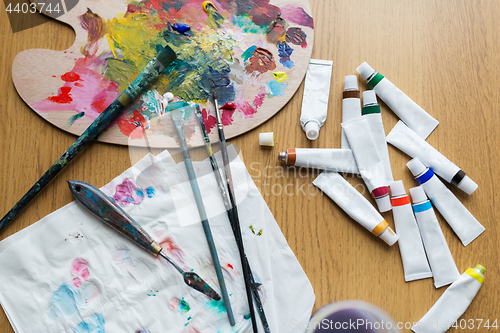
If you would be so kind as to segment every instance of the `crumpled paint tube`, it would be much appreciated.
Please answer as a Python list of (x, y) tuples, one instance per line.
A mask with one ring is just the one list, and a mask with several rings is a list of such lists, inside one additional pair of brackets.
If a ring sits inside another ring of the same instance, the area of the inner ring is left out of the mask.
[(391, 199), (395, 228), (399, 238), (398, 244), (400, 251), (403, 264), (405, 279), (406, 282), (432, 277), (432, 273), (428, 263), (419, 229), (415, 219), (408, 195), (406, 195), (405, 189), (402, 181), (398, 180), (390, 183)]
[[(344, 77), (345, 79), (342, 106), (342, 122), (345, 122), (362, 115), (360, 101), (360, 92), (358, 87), (357, 76), (355, 75), (349, 75)], [(342, 129), (341, 144), (341, 149), (350, 149), (348, 141), (343, 130)]]
[(413, 158), (418, 158), (424, 165), (428, 167), (436, 174), (448, 182), (470, 195), (477, 189), (478, 185), (465, 174), (462, 170), (404, 124), (400, 120), (387, 136), (387, 142)]
[(432, 171), (423, 164), (417, 157), (407, 163), (407, 166), (415, 177), (418, 182), (423, 188), (426, 194), (460, 239), (464, 246), (466, 246), (479, 236), (485, 229), (449, 189), (437, 178)]
[(409, 190), (413, 201), (413, 208), (429, 263), (432, 271), (435, 287), (438, 288), (452, 283), (458, 279), (460, 275), (438, 221), (431, 203), (428, 199), (422, 187), (418, 186)]
[(327, 117), (328, 102), (330, 89), (330, 84), (333, 61), (323, 60), (311, 59), (306, 73), (300, 121), (301, 125), (309, 140), (316, 140), (319, 135), (319, 131), (325, 122)]
[(383, 123), (380, 111), (380, 107), (378, 104), (375, 92), (373, 90), (363, 91), (363, 104), (362, 113), (364, 118), (368, 121), (374, 140), (374, 142), (384, 165), (385, 173), (387, 181), (394, 181), (392, 172), (388, 150)]
[(485, 268), (480, 265), (476, 265), (476, 267), (467, 269), (441, 296), (426, 314), (412, 327), (412, 331), (416, 333), (444, 333), (454, 324), (467, 309), (481, 287), (484, 281)]
[(367, 81), (367, 85), (373, 89), (376, 93), (403, 122), (420, 136), (424, 139), (428, 137), (432, 131), (436, 128), (439, 122), (430, 115), (386, 78), (376, 71), (364, 61), (357, 69), (357, 71), (363, 79)]
[(351, 149), (345, 149), (311, 148), (288, 148), (286, 152), (280, 152), (278, 159), (286, 162), (287, 166), (295, 166), (320, 169), (329, 171), (350, 173), (355, 174), (359, 174), (359, 172), (353, 155)]
[(365, 197), (361, 194), (338, 173), (323, 171), (312, 183), (330, 197), (343, 211), (373, 234), (378, 237), (391, 246), (398, 241), (398, 236), (391, 228), (385, 220)]
[(386, 179), (385, 166), (379, 154), (367, 119), (363, 116), (351, 120), (341, 124), (344, 130), (360, 173), (371, 195), (375, 200), (380, 212), (385, 212), (391, 210), (391, 204), (389, 194), (388, 180)]

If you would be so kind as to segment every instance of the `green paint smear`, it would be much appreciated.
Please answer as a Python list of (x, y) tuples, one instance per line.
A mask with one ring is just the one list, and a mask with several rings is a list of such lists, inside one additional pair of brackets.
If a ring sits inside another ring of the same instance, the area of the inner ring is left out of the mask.
[(262, 27), (257, 25), (251, 21), (251, 17), (247, 14), (243, 14), (245, 15), (237, 16), (233, 16), (232, 20), (233, 24), (234, 25), (242, 29), (243, 29), (244, 32), (249, 33), (266, 35), (267, 27)]
[(216, 313), (220, 313), (227, 312), (225, 305), (225, 304), (222, 300), (216, 301), (217, 300), (213, 300), (205, 304), (205, 307), (210, 310)]
[(74, 123), (77, 120), (81, 118), (85, 115), (85, 112), (81, 112), (69, 118), (68, 122), (67, 123), (67, 127), (71, 127)]
[(182, 298), (179, 302), (179, 310), (182, 312), (187, 313), (191, 309), (188, 303)]

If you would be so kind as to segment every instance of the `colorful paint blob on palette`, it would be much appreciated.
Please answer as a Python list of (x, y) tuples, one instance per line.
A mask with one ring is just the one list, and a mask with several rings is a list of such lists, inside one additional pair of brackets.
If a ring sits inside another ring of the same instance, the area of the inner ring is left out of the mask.
[[(146, 64), (166, 44), (172, 47), (180, 59), (160, 77), (141, 98), (134, 100), (110, 126), (117, 126), (123, 135), (131, 139), (142, 139), (145, 133), (171, 136), (171, 132), (162, 121), (158, 120), (165, 112), (161, 99), (165, 91), (171, 91), (178, 99), (197, 102), (202, 106), (204, 123), (208, 131), (215, 127), (214, 111), (209, 97), (216, 88), (220, 106), (231, 101), (236, 108), (223, 110), (222, 121), (225, 126), (231, 126), (236, 119), (254, 118), (266, 99), (283, 96), (288, 87), (288, 76), (293, 75), (294, 61), (294, 50), (308, 47), (305, 28), (313, 29), (312, 19), (303, 8), (289, 4), (279, 7), (266, 0), (220, 0), (216, 2), (205, 1), (151, 0), (135, 1), (127, 1), (126, 12), (117, 14), (113, 19), (104, 19), (107, 13), (99, 13), (99, 8), (88, 8), (86, 12), (78, 16), (80, 25), (87, 33), (87, 39), (80, 51), (83, 57), (75, 58), (72, 70), (60, 76), (63, 83), (58, 92), (32, 105), (35, 110), (42, 113), (75, 111), (75, 115), (69, 116), (66, 127), (72, 127), (76, 122), (87, 123), (93, 120), (127, 87)], [(194, 133), (196, 124), (194, 119), (185, 123)]]

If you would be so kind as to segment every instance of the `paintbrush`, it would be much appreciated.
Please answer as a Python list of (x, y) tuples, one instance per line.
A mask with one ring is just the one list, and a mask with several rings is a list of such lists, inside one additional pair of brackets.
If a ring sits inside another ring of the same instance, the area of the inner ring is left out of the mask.
[(72, 180), (68, 181), (70, 190), (77, 201), (94, 215), (111, 227), (135, 243), (135, 244), (156, 256), (160, 255), (172, 265), (183, 277), (186, 284), (192, 288), (202, 293), (215, 300), (220, 300), (220, 296), (204, 281), (195, 272), (186, 272), (179, 267), (174, 261), (162, 252), (162, 248), (137, 222), (118, 206), (115, 202), (100, 190), (89, 184), (81, 181)]
[(176, 54), (169, 46), (165, 46), (161, 52), (156, 57), (149, 61), (143, 70), (131, 84), (101, 113), (83, 133), (66, 151), (45, 173), (0, 221), (0, 231), (47, 185), (86, 145), (104, 130), (119, 113), (161, 73), (176, 59)]
[[(180, 109), (170, 110), (170, 114), (173, 120), (185, 164), (186, 169), (190, 182), (201, 220), (201, 221), (208, 243), (215, 270), (218, 278), (222, 296), (225, 304), (229, 320), (231, 326), (235, 326), (235, 321), (230, 302), (221, 268), (214, 241), (203, 202), (193, 166), (188, 149), (180, 113)], [(186, 107), (193, 107), (189, 105)]]
[(219, 171), (217, 160), (214, 158), (211, 144), (204, 122), (202, 114), (198, 105), (196, 105), (195, 111), (198, 118), (213, 171), (223, 200), (238, 248), (242, 265), (245, 284), (250, 311), (250, 315), (252, 319), (252, 325), (254, 332), (257, 332), (257, 327), (255, 319), (255, 315), (253, 309), (252, 294), (253, 294), (258, 312), (264, 329), (266, 333), (270, 333), (270, 329), (264, 311), (263, 307), (253, 276), (244, 248), (239, 220), (238, 216), (232, 208), (226, 189)]

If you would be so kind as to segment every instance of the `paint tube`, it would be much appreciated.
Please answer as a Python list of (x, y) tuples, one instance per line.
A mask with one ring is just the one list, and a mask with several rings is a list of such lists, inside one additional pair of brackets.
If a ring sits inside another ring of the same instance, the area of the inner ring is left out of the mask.
[(367, 119), (364, 117), (359, 117), (341, 124), (344, 130), (360, 173), (371, 195), (375, 200), (380, 212), (390, 211), (391, 205), (389, 195), (389, 189), (385, 174), (385, 167), (376, 147)]
[(387, 136), (387, 142), (413, 158), (418, 158), (424, 165), (428, 167), (436, 174), (448, 182), (470, 195), (477, 189), (478, 185), (465, 174), (462, 170), (443, 155), (404, 124), (400, 120)]
[(386, 78), (376, 71), (364, 61), (357, 69), (357, 71), (363, 79), (367, 81), (367, 85), (373, 89), (376, 93), (406, 125), (416, 132), (423, 139), (427, 138), (439, 123), (438, 121), (431, 116), (404, 93)]
[(413, 201), (413, 208), (429, 263), (432, 271), (435, 287), (438, 288), (452, 283), (458, 279), (460, 275), (444, 236), (439, 224), (433, 208), (422, 187), (418, 186), (409, 190)]
[(315, 148), (288, 148), (286, 152), (280, 152), (278, 158), (279, 160), (286, 161), (287, 166), (295, 166), (320, 169), (329, 171), (350, 173), (355, 174), (359, 174), (359, 172), (353, 155), (351, 149), (337, 149)]
[(377, 102), (376, 94), (373, 90), (363, 91), (363, 104), (362, 113), (364, 118), (368, 121), (374, 140), (377, 149), (384, 165), (385, 173), (387, 181), (393, 181), (393, 177), (390, 162), (386, 139), (385, 136), (385, 132), (379, 106)]
[[(360, 92), (358, 88), (357, 76), (353, 75), (345, 76), (344, 88), (342, 106), (342, 122), (345, 122), (362, 115), (361, 111), (360, 98)], [(350, 149), (348, 141), (343, 130), (342, 129), (341, 146), (342, 149)]]
[(397, 242), (398, 237), (385, 220), (369, 201), (341, 176), (337, 173), (324, 171), (312, 183), (330, 197), (343, 211), (373, 234), (381, 239), (390, 246)]
[(391, 201), (396, 233), (397, 231), (399, 238), (398, 244), (403, 264), (405, 279), (406, 282), (432, 277), (432, 273), (428, 263), (426, 255), (418, 226), (414, 216), (409, 197), (406, 194), (402, 180), (398, 180), (390, 183), (390, 189), (392, 198)]
[(406, 164), (431, 201), (451, 227), (464, 245), (466, 246), (479, 236), (485, 229), (460, 201), (456, 197), (434, 174), (430, 169), (424, 166), (418, 158), (415, 158)]
[(315, 140), (318, 138), (320, 129), (326, 120), (330, 87), (331, 76), (333, 61), (311, 59), (306, 73), (300, 120), (301, 126), (309, 140)]
[(412, 331), (416, 333), (444, 333), (453, 325), (455, 325), (457, 321), (467, 309), (484, 282), (484, 278), (485, 268), (481, 265), (476, 265), (476, 267), (467, 269), (441, 296), (426, 314), (412, 327)]

